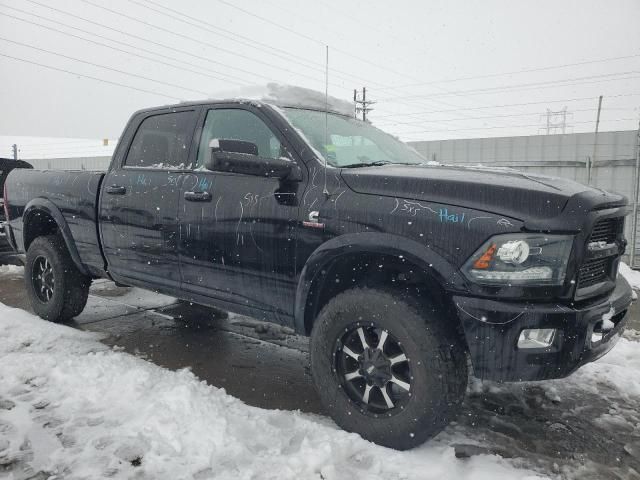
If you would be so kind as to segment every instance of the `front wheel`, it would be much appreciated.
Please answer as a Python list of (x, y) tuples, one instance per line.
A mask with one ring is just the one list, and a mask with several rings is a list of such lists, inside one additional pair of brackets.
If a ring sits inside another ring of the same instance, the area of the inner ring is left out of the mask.
[(73, 262), (61, 237), (54, 235), (50, 235), (36, 238), (30, 245), (26, 256), (25, 269), (25, 285), (30, 302), (36, 314), (46, 320), (57, 322), (66, 321), (80, 314), (86, 305), (91, 279), (80, 272)]
[(467, 381), (467, 366), (465, 352), (453, 329), (447, 326), (447, 319), (427, 302), (417, 302), (393, 293), (374, 289), (353, 289), (336, 296), (323, 308), (314, 325), (310, 343), (312, 375), (322, 402), (338, 425), (346, 430), (358, 433), (364, 438), (384, 446), (403, 450), (415, 447), (438, 433), (454, 418), (464, 397)]

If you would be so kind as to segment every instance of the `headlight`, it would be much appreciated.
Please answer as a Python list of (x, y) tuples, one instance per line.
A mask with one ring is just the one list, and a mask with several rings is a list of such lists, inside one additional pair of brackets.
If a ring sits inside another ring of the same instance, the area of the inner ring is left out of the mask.
[(574, 237), (565, 235), (523, 234), (507, 234), (493, 237), (482, 246), (464, 265), (463, 272), (471, 280), (478, 284), (497, 285), (560, 285), (564, 282), (567, 265)]

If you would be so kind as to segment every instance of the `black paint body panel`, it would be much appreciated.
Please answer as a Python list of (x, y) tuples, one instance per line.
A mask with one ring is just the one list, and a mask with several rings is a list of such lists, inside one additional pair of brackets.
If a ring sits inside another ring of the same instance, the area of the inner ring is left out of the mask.
[[(507, 170), (442, 166), (386, 166), (352, 169), (324, 168), (322, 161), (297, 130), (291, 127), (277, 108), (254, 101), (227, 101), (185, 104), (135, 112), (124, 131), (107, 173), (15, 171), (8, 177), (9, 231), (16, 250), (25, 253), (24, 225), (32, 211), (53, 216), (79, 268), (93, 276), (106, 276), (121, 282), (281, 323), (307, 335), (305, 314), (314, 284), (329, 263), (356, 253), (389, 255), (406, 259), (441, 285), (450, 303), (477, 313), (483, 309), (497, 312), (527, 309), (520, 322), (543, 325), (550, 315), (562, 324), (577, 319), (575, 334), (580, 339), (556, 358), (556, 369), (530, 369), (508, 349), (518, 328), (479, 326), (463, 311), (458, 311), (477, 372), (484, 377), (508, 380), (544, 378), (566, 374), (590, 356), (574, 356), (591, 320), (615, 295), (613, 279), (588, 294), (590, 303), (572, 304), (579, 299), (574, 279), (584, 259), (591, 226), (601, 218), (628, 214), (626, 198), (568, 181)], [(206, 112), (216, 108), (240, 108), (252, 112), (268, 125), (296, 164), (302, 179), (293, 181), (193, 168)], [(485, 287), (470, 283), (459, 268), (492, 235), (530, 231), (574, 234), (574, 244), (564, 285), (555, 287)], [(133, 168), (124, 164), (138, 126), (149, 116), (176, 111), (193, 111), (192, 142), (185, 145), (189, 162), (180, 168)], [(187, 200), (186, 193), (202, 194), (203, 202)]]

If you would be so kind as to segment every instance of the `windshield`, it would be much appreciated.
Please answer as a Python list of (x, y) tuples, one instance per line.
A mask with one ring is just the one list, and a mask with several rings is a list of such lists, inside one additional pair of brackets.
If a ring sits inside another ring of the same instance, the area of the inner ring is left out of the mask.
[(330, 165), (337, 167), (350, 167), (374, 164), (396, 163), (401, 164), (423, 164), (427, 161), (410, 147), (388, 134), (374, 127), (370, 124), (350, 117), (318, 111), (295, 108), (284, 108), (284, 113), (293, 126), (301, 131), (314, 148), (321, 153)]

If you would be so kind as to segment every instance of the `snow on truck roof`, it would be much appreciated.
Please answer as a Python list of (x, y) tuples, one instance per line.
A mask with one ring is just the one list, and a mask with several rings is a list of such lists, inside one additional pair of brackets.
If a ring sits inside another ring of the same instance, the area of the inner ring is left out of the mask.
[(184, 102), (179, 105), (201, 104), (209, 102), (219, 103), (232, 102), (244, 102), (256, 104), (269, 104), (281, 107), (300, 108), (305, 109), (327, 111), (347, 116), (353, 116), (354, 108), (354, 103), (331, 96), (325, 97), (324, 93), (302, 87), (272, 83), (262, 86), (249, 86), (215, 93), (206, 101)]

